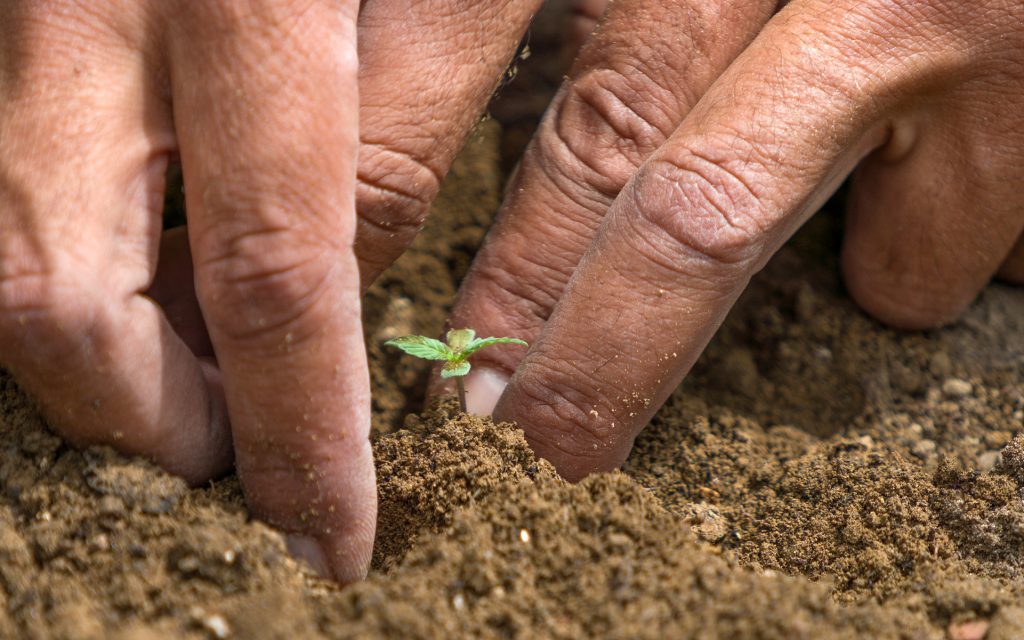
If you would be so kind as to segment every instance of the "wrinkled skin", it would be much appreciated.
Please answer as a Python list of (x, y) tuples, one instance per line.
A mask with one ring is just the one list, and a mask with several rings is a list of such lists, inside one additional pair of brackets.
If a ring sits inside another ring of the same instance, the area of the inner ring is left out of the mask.
[[(144, 455), (197, 484), (236, 465), (253, 513), (290, 534), (292, 550), (343, 581), (366, 571), (375, 519), (367, 373), (359, 320), (359, 293), (411, 241), (451, 160), (500, 77), (540, 0), (342, 0), (117, 0), (103, 4), (66, 0), (15, 0), (0, 7), (0, 360), (37, 399), (52, 425), (77, 444), (106, 444)], [(920, 328), (952, 321), (993, 275), (1023, 281), (1024, 164), (1024, 8), (1013, 2), (797, 0), (788, 3), (654, 0), (578, 0), (570, 39), (587, 42), (514, 178), (501, 213), (460, 294), (452, 324), (527, 339), (533, 347), (482, 353), (468, 383), (473, 408), (521, 423), (537, 451), (571, 479), (621, 464), (635, 436), (688, 370), (750, 278), (850, 172), (856, 172), (842, 263), (851, 293), (865, 309), (897, 327)], [(189, 211), (189, 233), (159, 231), (164, 169), (175, 153), (182, 160)]]
[[(360, 283), (369, 283), (413, 238), (449, 164), (504, 71), (538, 2), (442, 0), (311, 0), (116, 0), (101, 3), (70, 0), (14, 0), (0, 4), (0, 360), (35, 397), (53, 426), (79, 445), (105, 444), (146, 456), (197, 485), (236, 465), (252, 512), (288, 533), (292, 550), (341, 580), (357, 579), (368, 567), (376, 518), (374, 470), (369, 443), (369, 385), (360, 320)], [(190, 227), (160, 236), (165, 167), (179, 154), (185, 178)]]
[(529, 341), (532, 349), (482, 353), (467, 382), (470, 408), (521, 424), (535, 450), (571, 479), (616, 467), (626, 458), (636, 435), (686, 374), (748, 282), (790, 235), (855, 171), (841, 262), (849, 292), (865, 310), (893, 326), (915, 330), (954, 321), (995, 274), (1015, 282), (1024, 281), (1024, 120), (1024, 4), (1007, 1), (791, 0), (780, 10), (776, 2), (615, 0), (577, 0), (577, 32), (599, 20), (513, 178), (502, 211), (460, 292), (451, 323), (472, 325), (483, 335), (512, 335)]

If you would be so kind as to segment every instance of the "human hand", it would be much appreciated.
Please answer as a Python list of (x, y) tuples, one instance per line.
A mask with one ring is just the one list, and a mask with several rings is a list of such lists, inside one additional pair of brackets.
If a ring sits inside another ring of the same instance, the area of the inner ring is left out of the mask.
[(849, 291), (864, 309), (898, 328), (939, 326), (956, 318), (995, 274), (1024, 282), (1024, 124), (1024, 5), (1000, 1), (923, 0), (919, 2), (793, 0), (777, 13), (776, 1), (687, 3), (658, 0), (620, 0), (610, 4), (545, 118), (509, 187), (506, 201), (459, 294), (452, 326), (472, 326), (485, 335), (514, 335), (534, 345), (526, 355), (508, 350), (481, 355), (466, 383), (470, 409), (519, 423), (536, 451), (572, 480), (622, 463), (639, 431), (682, 380), (750, 279), (856, 167), (841, 262)]
[[(369, 390), (359, 311), (360, 271), (367, 282), (410, 241), (443, 174), (514, 50), (536, 2), (431, 2), (270, 0), (239, 2), (18, 0), (0, 6), (0, 359), (38, 402), (52, 425), (76, 445), (105, 444), (146, 456), (196, 485), (236, 465), (252, 513), (290, 534), (291, 548), (343, 581), (366, 572), (375, 528), (375, 480), (369, 440)], [(161, 242), (161, 211), (167, 158), (181, 156), (189, 208), (189, 233), (172, 232)], [(172, 310), (170, 323), (155, 298)]]

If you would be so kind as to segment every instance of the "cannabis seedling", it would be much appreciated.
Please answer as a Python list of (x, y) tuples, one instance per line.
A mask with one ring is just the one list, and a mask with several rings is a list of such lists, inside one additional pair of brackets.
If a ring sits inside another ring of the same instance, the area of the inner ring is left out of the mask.
[(424, 359), (444, 362), (440, 373), (443, 379), (455, 378), (461, 410), (467, 412), (465, 388), (463, 378), (472, 368), (467, 358), (484, 348), (498, 344), (515, 344), (528, 346), (526, 342), (517, 338), (499, 337), (477, 338), (474, 329), (454, 329), (447, 332), (447, 344), (435, 339), (417, 335), (405, 336), (386, 341), (386, 345), (397, 347), (408, 354)]

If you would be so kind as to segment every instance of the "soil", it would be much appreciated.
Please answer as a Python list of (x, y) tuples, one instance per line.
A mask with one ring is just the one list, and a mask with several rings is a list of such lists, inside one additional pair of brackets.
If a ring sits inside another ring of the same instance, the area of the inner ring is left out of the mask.
[(993, 283), (958, 324), (932, 333), (901, 333), (884, 328), (857, 310), (842, 291), (834, 256), (840, 225), (837, 215), (821, 215), (777, 256), (754, 282), (686, 382), (642, 434), (623, 472), (593, 477), (575, 486), (560, 480), (548, 463), (535, 459), (517, 427), (459, 414), (450, 397), (421, 412), (428, 365), (380, 348), (384, 340), (404, 333), (439, 334), (456, 288), (498, 204), (504, 174), (502, 156), (517, 145), (489, 120), (474, 134), (416, 244), (368, 293), (365, 313), (374, 395), (374, 423), (381, 506), (374, 569), (366, 582), (342, 589), (319, 579), (289, 557), (278, 534), (248, 516), (234, 477), (194, 491), (145, 462), (104, 449), (77, 451), (52, 434), (10, 376), (0, 373), (0, 638), (422, 638), (455, 637), (528, 638), (1024, 638), (1024, 367), (1024, 291)]

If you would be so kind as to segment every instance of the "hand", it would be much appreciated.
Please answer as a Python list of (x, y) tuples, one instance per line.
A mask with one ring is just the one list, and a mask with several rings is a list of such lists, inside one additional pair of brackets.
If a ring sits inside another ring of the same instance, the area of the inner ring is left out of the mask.
[(863, 308), (898, 328), (934, 327), (955, 319), (995, 274), (1024, 282), (1024, 124), (1024, 4), (1000, 1), (923, 0), (919, 2), (793, 0), (777, 13), (775, 0), (741, 3), (620, 0), (610, 4), (545, 118), (510, 185), (504, 206), (460, 293), (451, 324), (476, 328), (482, 335), (508, 335), (531, 341), (527, 355), (506, 350), (484, 354), (467, 381), (470, 408), (521, 424), (534, 448), (571, 479), (618, 466), (628, 454), (635, 437), (686, 374), (752, 276), (857, 166), (841, 263), (850, 292)]
[[(359, 311), (360, 273), (366, 283), (411, 241), (444, 172), (508, 62), (537, 2), (400, 2), (388, 0), (268, 0), (241, 2), (15, 0), (0, 7), (0, 359), (37, 400), (50, 423), (76, 445), (107, 444), (151, 459), (195, 484), (237, 466), (252, 513), (289, 533), (292, 549), (344, 581), (366, 573), (376, 518), (374, 470), (369, 441), (369, 390)], [(161, 239), (161, 211), (167, 158), (181, 156), (189, 208), (188, 236), (178, 230)], [(172, 323), (153, 299), (166, 304)]]

